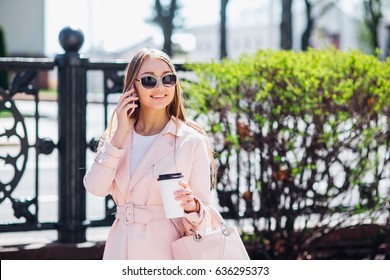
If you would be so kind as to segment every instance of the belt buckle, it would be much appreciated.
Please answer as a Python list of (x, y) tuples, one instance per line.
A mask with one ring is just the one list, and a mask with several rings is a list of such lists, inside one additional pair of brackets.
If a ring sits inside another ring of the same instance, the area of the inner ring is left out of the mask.
[(126, 204), (124, 210), (124, 220), (125, 224), (130, 224), (134, 222), (134, 209), (133, 204)]

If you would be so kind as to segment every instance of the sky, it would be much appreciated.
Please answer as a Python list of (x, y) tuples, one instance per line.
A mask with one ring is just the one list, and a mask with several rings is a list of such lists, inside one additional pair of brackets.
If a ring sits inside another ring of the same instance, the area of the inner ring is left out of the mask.
[[(45, 54), (49, 56), (63, 51), (58, 42), (58, 35), (62, 28), (66, 26), (81, 30), (84, 34), (85, 41), (81, 52), (87, 52), (92, 46), (102, 48), (108, 51), (117, 51), (125, 49), (152, 36), (158, 40), (162, 40), (161, 32), (158, 26), (149, 24), (144, 21), (152, 16), (154, 0), (68, 0), (64, 1), (56, 0), (45, 0)], [(280, 17), (280, 9), (273, 9), (275, 15), (270, 12), (269, 4), (278, 5), (279, 0), (230, 0), (228, 6), (228, 26), (262, 24), (266, 24), (271, 18)], [(204, 25), (218, 24), (219, 20), (220, 0), (180, 0), (182, 7), (180, 14), (185, 20), (184, 27), (189, 28)], [(339, 0), (339, 6), (351, 15), (360, 16), (355, 7), (363, 0)], [(187, 44), (184, 48), (191, 49), (195, 44), (188, 35), (185, 40), (179, 40)], [(294, 1), (296, 6), (303, 5), (303, 1)]]
[[(113, 51), (122, 49), (142, 41), (147, 38), (160, 32), (157, 26), (151, 25), (144, 21), (152, 16), (152, 12), (153, 0), (71, 0), (64, 1), (52, 0), (45, 0), (45, 8), (46, 12), (45, 21), (46, 24), (45, 37), (50, 38), (57, 37), (61, 29), (66, 26), (81, 30), (84, 34), (85, 41), (82, 50), (86, 51), (92, 46), (99, 46), (109, 51)], [(185, 25), (187, 27), (217, 23), (219, 19), (219, 0), (182, 0), (183, 6), (181, 13), (186, 20)], [(51, 54), (63, 52), (57, 40), (46, 39), (45, 49), (47, 54)]]
[[(93, 46), (103, 48), (108, 51), (117, 51), (133, 45), (152, 36), (162, 39), (161, 32), (158, 26), (150, 24), (144, 21), (152, 16), (154, 0), (69, 0), (65, 1), (55, 0), (45, 0), (45, 55), (52, 55), (63, 51), (58, 42), (58, 35), (62, 28), (66, 26), (81, 30), (84, 34), (85, 41), (81, 52), (86, 52)], [(185, 19), (184, 27), (188, 28), (205, 25), (218, 24), (220, 19), (220, 0), (178, 0), (181, 5), (180, 15)], [(268, 4), (278, 0), (230, 0), (227, 11), (229, 20), (228, 25), (252, 24), (262, 22), (266, 24), (269, 19)], [(187, 37), (183, 42), (187, 42), (191, 47), (191, 38)], [(260, 10), (262, 10), (263, 17), (258, 17)]]

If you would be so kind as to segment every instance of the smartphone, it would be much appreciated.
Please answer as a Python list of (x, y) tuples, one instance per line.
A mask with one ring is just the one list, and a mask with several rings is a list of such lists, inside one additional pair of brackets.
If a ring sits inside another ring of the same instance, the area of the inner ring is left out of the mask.
[[(129, 113), (128, 111), (128, 116), (130, 116), (134, 112), (136, 108), (131, 108), (133, 109), (130, 109)], [(136, 91), (134, 91), (132, 95), (129, 96), (138, 96)], [(137, 101), (134, 101), (131, 103), (136, 104), (137, 104)]]

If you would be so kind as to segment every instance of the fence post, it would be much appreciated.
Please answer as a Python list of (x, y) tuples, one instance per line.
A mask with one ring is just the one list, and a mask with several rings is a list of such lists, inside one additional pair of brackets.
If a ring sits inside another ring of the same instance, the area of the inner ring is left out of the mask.
[(57, 55), (55, 60), (58, 68), (58, 126), (59, 140), (58, 144), (59, 156), (59, 215), (58, 238), (58, 242), (77, 243), (86, 241), (86, 230), (84, 223), (86, 216), (86, 194), (83, 185), (83, 178), (85, 174), (86, 156), (86, 72), (88, 59), (82, 58), (78, 52), (84, 41), (84, 36), (80, 31), (76, 31), (66, 26), (59, 34), (59, 40), (62, 47), (66, 53)]

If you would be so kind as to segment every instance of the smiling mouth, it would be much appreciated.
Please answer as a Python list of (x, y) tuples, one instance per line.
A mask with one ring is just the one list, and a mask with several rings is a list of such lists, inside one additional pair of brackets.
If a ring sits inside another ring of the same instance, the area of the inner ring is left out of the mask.
[(153, 99), (158, 99), (156, 100), (161, 99), (162, 99), (166, 97), (167, 95), (162, 94), (160, 95), (155, 95), (149, 96)]

